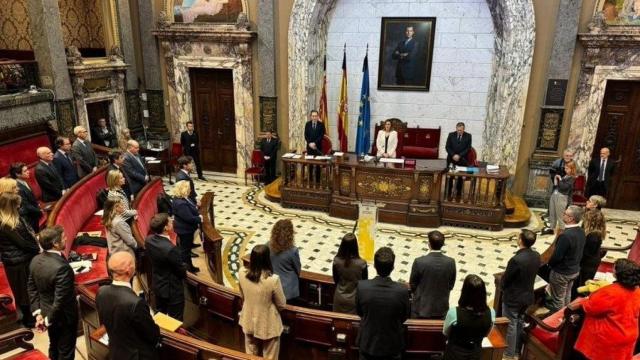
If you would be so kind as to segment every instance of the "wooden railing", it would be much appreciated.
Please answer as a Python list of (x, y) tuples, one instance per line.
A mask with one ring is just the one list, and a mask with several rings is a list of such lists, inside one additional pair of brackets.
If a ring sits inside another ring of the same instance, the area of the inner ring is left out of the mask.
[(332, 163), (327, 160), (295, 159), (289, 158), (283, 160), (283, 178), (282, 205), (288, 207), (295, 207), (314, 208), (319, 210), (328, 211), (331, 198), (331, 190), (333, 179), (333, 174)]
[(208, 192), (203, 195), (201, 202), (200, 213), (203, 217), (202, 229), (201, 230), (203, 235), (202, 240), (203, 244), (202, 245), (207, 261), (207, 267), (212, 278), (217, 284), (223, 284), (222, 255), (222, 237), (215, 227), (214, 206), (214, 192)]

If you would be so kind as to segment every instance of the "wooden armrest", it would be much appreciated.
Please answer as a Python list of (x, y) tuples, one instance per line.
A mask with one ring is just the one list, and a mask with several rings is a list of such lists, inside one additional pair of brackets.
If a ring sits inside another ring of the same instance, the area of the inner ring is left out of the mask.
[(47, 212), (51, 212), (56, 203), (55, 201), (52, 202), (44, 203), (40, 206), (43, 211)]
[(531, 323), (526, 327), (532, 328), (533, 326), (532, 325), (540, 327), (545, 330), (549, 332), (559, 332), (565, 324), (566, 320), (567, 319), (563, 318), (560, 324), (556, 327), (549, 326), (540, 319), (536, 317), (531, 314), (526, 314), (525, 318), (527, 322)]
[(30, 330), (25, 328), (21, 328), (16, 330), (5, 333), (0, 335), (0, 347), (4, 347), (12, 343), (16, 346), (22, 348), (26, 350), (33, 350), (34, 348), (33, 344), (29, 343), (34, 337), (34, 333)]

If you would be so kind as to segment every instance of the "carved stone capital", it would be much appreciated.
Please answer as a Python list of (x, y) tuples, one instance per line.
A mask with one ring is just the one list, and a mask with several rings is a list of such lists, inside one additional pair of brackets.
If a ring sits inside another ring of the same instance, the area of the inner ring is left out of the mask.
[(83, 59), (81, 54), (79, 50), (76, 46), (70, 45), (67, 49), (67, 54), (66, 52), (67, 60), (67, 64), (72, 65), (82, 65), (83, 63)]

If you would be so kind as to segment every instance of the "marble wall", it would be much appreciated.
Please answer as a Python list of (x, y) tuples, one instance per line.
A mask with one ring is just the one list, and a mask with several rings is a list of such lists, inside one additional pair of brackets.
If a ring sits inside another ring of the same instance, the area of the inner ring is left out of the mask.
[[(535, 31), (532, 0), (486, 0), (486, 6), (481, 0), (460, 2), (461, 8), (471, 7), (477, 9), (476, 17), (480, 17), (480, 11), (489, 10), (495, 35), (495, 40), (492, 45), (494, 55), (489, 83), (483, 85), (488, 87), (488, 94), (481, 96), (487, 101), (484, 105), (480, 99), (477, 107), (486, 108), (483, 115), (484, 125), (477, 129), (479, 142), (484, 144), (483, 159), (508, 166), (510, 171), (514, 174), (519, 147), (525, 104), (533, 53)], [(289, 127), (290, 144), (292, 148), (304, 148), (303, 129), (307, 111), (318, 102), (321, 82), (316, 80), (322, 71), (322, 60), (326, 46), (326, 27), (323, 22), (329, 15), (333, 6), (341, 6), (342, 0), (295, 0), (289, 25)], [(350, 73), (358, 75), (361, 65), (351, 67)], [(364, 10), (373, 4), (349, 1), (349, 3), (362, 4)], [(350, 82), (359, 88), (360, 83), (351, 76)], [(394, 11), (394, 4), (386, 4), (386, 10)], [(436, 35), (441, 31), (440, 22), (436, 24)], [(351, 119), (357, 118), (357, 112), (352, 110)], [(370, 26), (380, 27), (380, 22), (373, 22)], [(432, 16), (428, 11), (424, 11), (421, 16)], [(470, 30), (480, 25), (469, 23)], [(351, 60), (362, 63), (361, 56)], [(479, 38), (474, 37), (474, 48)], [(451, 14), (445, 7), (442, 12)], [(455, 3), (449, 9), (457, 9)], [(466, 17), (462, 11), (459, 18)], [(435, 67), (432, 78), (437, 75)], [(462, 29), (460, 20), (458, 31)], [(383, 16), (381, 11), (377, 16)]]

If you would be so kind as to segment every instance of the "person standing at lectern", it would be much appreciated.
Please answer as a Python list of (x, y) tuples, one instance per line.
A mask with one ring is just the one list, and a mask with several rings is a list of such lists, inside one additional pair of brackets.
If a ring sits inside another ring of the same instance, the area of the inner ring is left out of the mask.
[(386, 120), (384, 124), (384, 128), (378, 132), (376, 141), (377, 157), (388, 158), (396, 158), (396, 151), (398, 140), (398, 136), (396, 131), (391, 129), (392, 124), (390, 120)]
[(325, 128), (323, 123), (319, 119), (319, 115), (317, 110), (311, 110), (310, 115), (310, 119), (305, 125), (305, 129), (304, 134), (307, 145), (307, 154), (312, 155), (323, 155), (322, 140), (325, 134)]
[(456, 125), (456, 131), (449, 133), (446, 143), (447, 159), (447, 165), (452, 163), (457, 166), (466, 166), (468, 165), (466, 157), (472, 146), (472, 137), (470, 133), (465, 132), (465, 124), (459, 121)]
[(260, 147), (265, 163), (265, 184), (268, 184), (275, 180), (276, 176), (276, 167), (277, 155), (279, 143), (278, 139), (273, 137), (272, 130), (266, 130), (266, 136), (261, 142)]
[(614, 161), (609, 160), (610, 153), (610, 149), (606, 147), (600, 148), (600, 158), (595, 158), (591, 160), (588, 169), (588, 177), (586, 187), (586, 196), (589, 197), (593, 195), (599, 195), (607, 198), (607, 194), (610, 183), (610, 179), (615, 169)]
[(199, 180), (206, 180), (203, 175), (199, 151), (199, 138), (197, 134), (194, 130), (193, 122), (189, 121), (186, 124), (187, 130), (181, 133), (181, 138), (180, 142), (182, 147), (183, 155), (192, 157), (196, 166), (197, 175)]

